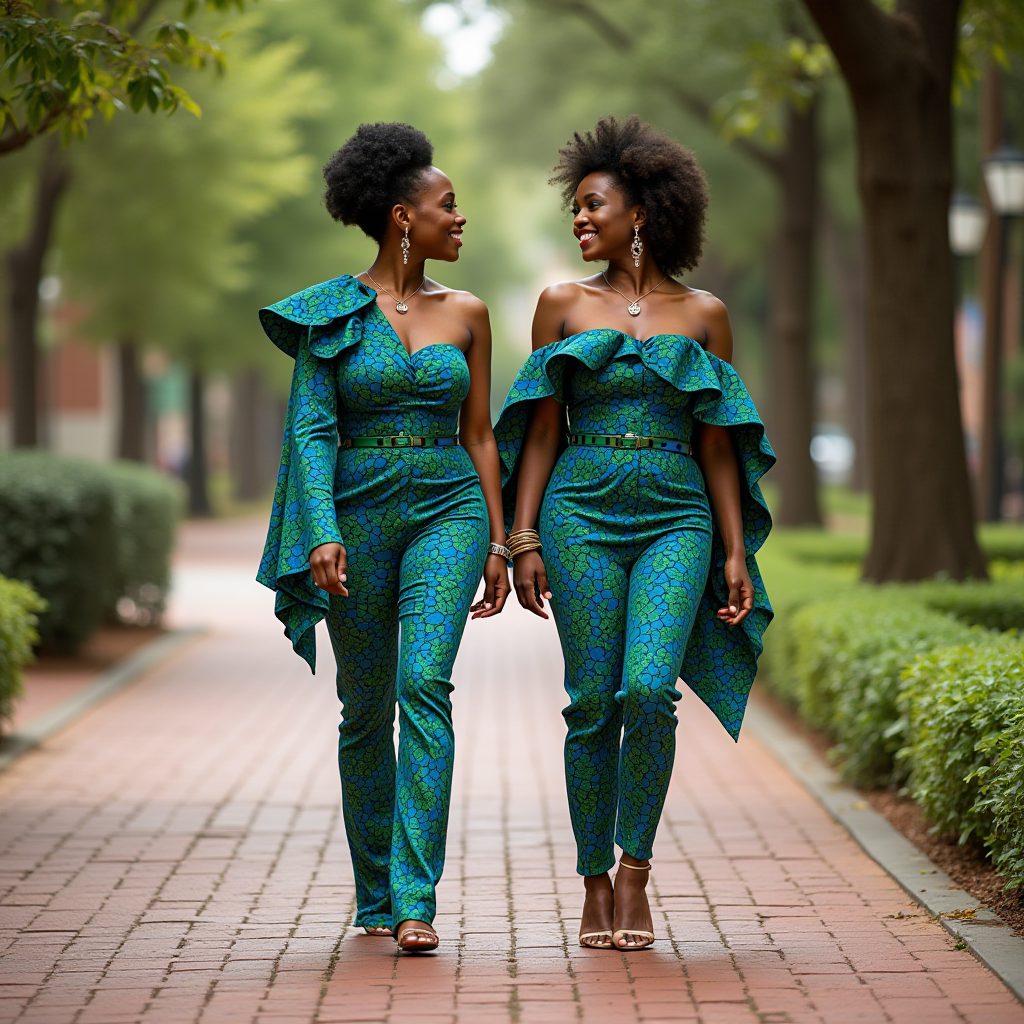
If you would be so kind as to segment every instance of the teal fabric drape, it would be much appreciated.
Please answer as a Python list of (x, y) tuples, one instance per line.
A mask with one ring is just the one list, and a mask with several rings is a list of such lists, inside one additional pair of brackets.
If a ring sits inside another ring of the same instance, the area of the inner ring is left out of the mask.
[(338, 530), (334, 499), (334, 477), (337, 449), (337, 403), (334, 356), (362, 340), (364, 317), (373, 306), (376, 293), (348, 275), (310, 287), (259, 311), (260, 322), (272, 343), (295, 360), (279, 471), (267, 539), (256, 580), (276, 592), (275, 612), (296, 652), (315, 670), (314, 626), (326, 616), (329, 597), (314, 585), (307, 560), (313, 548), (327, 542), (345, 543)]

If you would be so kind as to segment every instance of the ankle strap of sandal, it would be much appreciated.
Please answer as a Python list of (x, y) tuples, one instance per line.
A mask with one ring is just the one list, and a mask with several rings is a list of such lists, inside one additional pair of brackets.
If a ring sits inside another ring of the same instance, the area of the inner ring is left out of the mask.
[(651, 864), (643, 865), (633, 865), (625, 863), (621, 858), (618, 863), (619, 867), (631, 870), (643, 871), (651, 869)]

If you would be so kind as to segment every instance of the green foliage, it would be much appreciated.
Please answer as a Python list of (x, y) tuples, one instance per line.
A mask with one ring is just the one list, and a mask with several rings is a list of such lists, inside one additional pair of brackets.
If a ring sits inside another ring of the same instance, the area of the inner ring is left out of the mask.
[(959, 835), (960, 842), (981, 840), (1011, 887), (1024, 884), (1024, 644), (1017, 636), (996, 636), (984, 642), (944, 649), (915, 661), (905, 672), (901, 706), (909, 724), (907, 744), (899, 759), (909, 767), (914, 796), (939, 832)]
[(155, 613), (161, 608), (168, 584), (166, 559), (169, 555), (169, 530), (179, 502), (173, 488), (158, 479), (159, 474), (141, 467), (112, 467), (38, 452), (17, 452), (0, 455), (0, 573), (32, 584), (48, 604), (38, 623), (41, 646), (57, 652), (72, 652), (82, 645), (123, 597), (141, 600), (143, 610)]
[(1004, 69), (1010, 66), (1009, 55), (1024, 53), (1024, 8), (1018, 0), (965, 0), (962, 8), (959, 32), (959, 43), (954, 81), (954, 100), (958, 101), (965, 90), (970, 89), (981, 76), (986, 65), (992, 60)]
[[(758, 556), (777, 616), (766, 636), (763, 682), (807, 721), (837, 741), (833, 753), (845, 779), (865, 787), (910, 785), (930, 820), (940, 831), (983, 842), (1011, 886), (1024, 882), (1024, 647), (1018, 630), (1024, 622), (1024, 591), (1019, 580), (877, 586), (856, 583), (862, 539), (807, 531), (779, 531)], [(1018, 554), (1019, 529), (1002, 526), (983, 530), (983, 544), (990, 553)]]
[(929, 608), (949, 615), (964, 623), (981, 626), (995, 631), (1024, 630), (1024, 588), (1019, 580), (996, 581), (998, 582), (926, 583), (905, 588)]
[(92, 635), (115, 596), (116, 539), (112, 495), (105, 475), (93, 465), (40, 453), (15, 453), (0, 455), (0, 574), (29, 582), (49, 604), (38, 625), (42, 647), (59, 652), (74, 651)]
[(170, 585), (170, 557), (174, 545), (176, 524), (183, 498), (179, 484), (162, 473), (136, 463), (124, 461), (103, 466), (112, 486), (113, 510), (117, 536), (117, 574), (114, 584), (115, 603), (107, 608), (107, 618), (120, 618), (142, 625), (158, 621), (162, 615)]
[(98, 339), (128, 338), (180, 354), (207, 370), (227, 368), (243, 361), (254, 340), (223, 317), (225, 297), (246, 288), (255, 251), (240, 235), (246, 225), (268, 215), (281, 202), (310, 188), (316, 161), (300, 151), (296, 123), (302, 111), (310, 115), (322, 106), (318, 76), (300, 67), (303, 45), (293, 41), (260, 45), (258, 15), (234, 18), (230, 45), (231, 73), (216, 81), (192, 71), (185, 79), (204, 107), (204, 119), (117, 120), (94, 130), (88, 145), (73, 152), (73, 183), (65, 203), (59, 240), (64, 278), (69, 294), (88, 303), (92, 310), (88, 326)]
[(21, 670), (32, 661), (32, 648), (39, 638), (37, 630), (38, 614), (45, 610), (46, 604), (29, 584), (0, 576), (0, 725), (11, 716), (13, 701), (22, 693)]
[(816, 96), (823, 78), (834, 70), (835, 62), (830, 49), (823, 44), (800, 37), (791, 37), (781, 43), (753, 42), (748, 45), (746, 55), (750, 68), (746, 85), (743, 89), (727, 93), (714, 103), (713, 112), (726, 139), (753, 135), (764, 128), (767, 140), (775, 142), (782, 141), (777, 119), (779, 107), (789, 105), (804, 111)]
[(903, 588), (859, 588), (841, 598), (810, 603), (796, 613), (788, 627), (792, 632), (793, 662), (790, 671), (794, 674), (800, 713), (812, 725), (837, 739), (835, 754), (846, 779), (866, 788), (900, 783), (902, 770), (894, 759), (905, 741), (906, 721), (899, 709), (902, 671), (916, 656), (956, 644), (969, 643), (982, 632), (906, 598)]
[[(145, 5), (142, 15), (135, 0), (111, 0), (99, 11), (91, 8), (86, 0), (67, 0), (46, 5), (46, 15), (24, 0), (2, 0), (0, 7), (0, 60), (4, 66), (0, 87), (0, 154), (16, 151), (41, 134), (60, 129), (66, 141), (85, 138), (89, 121), (97, 111), (108, 120), (120, 109), (174, 112), (180, 105), (199, 116), (199, 108), (185, 90), (171, 81), (170, 65), (203, 66), (211, 62), (222, 69), (224, 56), (216, 42), (198, 35), (182, 20), (163, 18), (149, 25), (150, 17), (170, 5), (157, 3)], [(205, 7), (220, 10), (241, 6), (244, 0), (205, 0)], [(199, 6), (198, 0), (187, 0), (178, 6), (187, 17)]]

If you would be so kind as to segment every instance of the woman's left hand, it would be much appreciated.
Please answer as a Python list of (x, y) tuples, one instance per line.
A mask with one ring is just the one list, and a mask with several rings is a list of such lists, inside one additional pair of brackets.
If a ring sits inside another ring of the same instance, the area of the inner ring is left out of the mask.
[(746, 564), (745, 554), (732, 555), (726, 560), (724, 575), (729, 594), (727, 607), (720, 608), (717, 613), (719, 620), (731, 626), (738, 625), (747, 617), (754, 607), (754, 588)]
[(483, 577), (484, 583), (484, 590), (482, 598), (470, 607), (473, 619), (493, 616), (500, 613), (511, 590), (508, 575), (506, 560), (501, 555), (489, 554), (485, 564)]

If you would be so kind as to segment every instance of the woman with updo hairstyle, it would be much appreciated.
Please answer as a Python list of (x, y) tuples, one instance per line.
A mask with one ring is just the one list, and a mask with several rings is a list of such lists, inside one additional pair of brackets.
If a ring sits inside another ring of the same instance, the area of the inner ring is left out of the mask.
[[(754, 558), (771, 525), (757, 481), (775, 461), (754, 405), (731, 363), (733, 343), (728, 314), (720, 300), (673, 278), (699, 264), (708, 199), (705, 178), (692, 153), (633, 115), (624, 121), (602, 118), (592, 133), (576, 134), (561, 151), (552, 182), (561, 187), (584, 262), (607, 262), (606, 270), (584, 279), (550, 286), (540, 296), (533, 324), (533, 352), (514, 382), (495, 430), (502, 458), (506, 506), (516, 509), (508, 542), (514, 558), (514, 585), (521, 605), (546, 619), (545, 600), (551, 604), (565, 658), (566, 719), (565, 766), (569, 806), (585, 888), (579, 942), (593, 948), (637, 950), (653, 943), (656, 935), (646, 895), (653, 845), (674, 763), (677, 681), (680, 675), (736, 738), (771, 611)], [(609, 877), (618, 845), (622, 851), (614, 883)]]
[[(435, 950), (435, 888), (443, 869), (454, 747), (449, 678), (467, 617), (496, 615), (510, 591), (501, 504), (499, 461), (489, 411), (491, 339), (487, 308), (471, 294), (450, 289), (424, 276), (426, 260), (458, 261), (466, 220), (456, 206), (453, 183), (433, 162), (433, 149), (425, 134), (406, 124), (363, 124), (324, 167), (326, 209), (335, 220), (360, 227), (379, 247), (370, 269), (314, 285), (260, 311), (261, 324), (272, 342), (295, 360), (282, 455), (268, 537), (258, 579), (276, 592), (275, 611), (297, 653), (315, 670), (315, 624), (325, 617), (337, 665), (337, 693), (343, 705), (338, 752), (345, 826), (355, 874), (359, 925), (372, 935), (393, 935), (403, 951)], [(397, 760), (392, 738), (397, 700), (400, 732)], [(482, 574), (485, 582), (482, 599), (470, 608)]]

